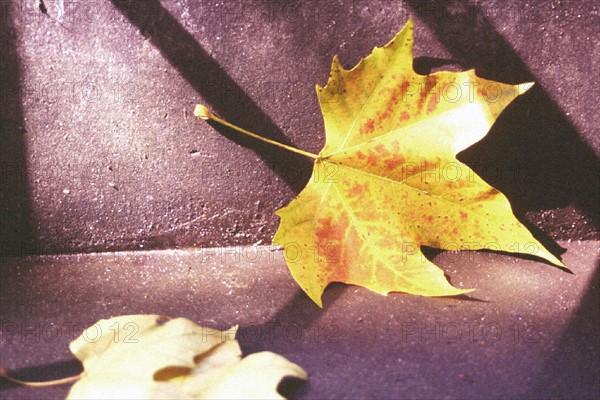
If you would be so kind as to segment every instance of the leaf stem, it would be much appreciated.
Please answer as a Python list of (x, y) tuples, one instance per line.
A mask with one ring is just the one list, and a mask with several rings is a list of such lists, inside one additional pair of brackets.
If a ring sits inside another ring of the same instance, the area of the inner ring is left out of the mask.
[(84, 373), (74, 376), (59, 379), (55, 380), (40, 382), (35, 382), (23, 381), (9, 376), (5, 369), (0, 367), (0, 378), (3, 378), (15, 384), (28, 387), (46, 387), (59, 385), (71, 383), (75, 382), (82, 378)]
[(227, 122), (213, 113), (210, 109), (203, 105), (197, 104), (194, 111), (195, 116), (205, 120), (212, 120), (230, 128), (254, 138), (270, 144), (287, 150), (310, 158), (317, 159), (321, 158), (318, 155), (289, 146), (276, 141), (271, 140)]

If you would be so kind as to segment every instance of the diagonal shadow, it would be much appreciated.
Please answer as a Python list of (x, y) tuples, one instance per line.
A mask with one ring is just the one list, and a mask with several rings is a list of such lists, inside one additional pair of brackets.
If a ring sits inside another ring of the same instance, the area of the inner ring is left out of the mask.
[(2, 53), (0, 60), (0, 255), (20, 255), (31, 252), (33, 247), (33, 236), (30, 215), (30, 191), (26, 163), (25, 127), (21, 99), (21, 73), (20, 58), (17, 51), (16, 44), (17, 36), (12, 13), (13, 2), (0, 2), (0, 49)]
[[(291, 145), (290, 141), (274, 123), (227, 73), (197, 42), (168, 11), (164, 9), (158, 0), (111, 0), (114, 6), (149, 39), (165, 58), (208, 104), (215, 112), (231, 122), (276, 141)], [(270, 145), (245, 137), (219, 125), (213, 125), (220, 133), (239, 144), (251, 148), (297, 193), (306, 185), (312, 170), (312, 162), (303, 156), (275, 149)], [(289, 174), (290, 168), (294, 170), (295, 174)]]
[(292, 328), (298, 336), (293, 340), (300, 340), (316, 328), (313, 326), (317, 323), (329, 307), (334, 303), (340, 299), (349, 288), (347, 284), (333, 283), (326, 288), (323, 297), (324, 309), (320, 308), (300, 289), (296, 289), (294, 296), (269, 319), (266, 323), (240, 327), (236, 337), (240, 343), (244, 353), (253, 353), (266, 350), (272, 347), (273, 340), (286, 342), (286, 330)]
[[(557, 208), (574, 204), (592, 224), (580, 224), (580, 239), (594, 238), (597, 234), (599, 219), (599, 189), (596, 183), (599, 161), (593, 151), (580, 137), (578, 132), (543, 88), (538, 84), (516, 102), (519, 113), (508, 111), (502, 114), (492, 129), (494, 133), (460, 154), (461, 160), (471, 166), (479, 175), (506, 194), (511, 201), (516, 214), (522, 216), (526, 211)], [(536, 80), (534, 75), (483, 13), (479, 5), (468, 2), (428, 0), (405, 0), (414, 13), (424, 21), (459, 63), (465, 68), (475, 68), (478, 76), (504, 82), (517, 83)], [(552, 250), (557, 248), (547, 237), (539, 239)], [(545, 236), (540, 230), (523, 220), (538, 236)], [(483, 166), (478, 160), (487, 160)]]
[[(167, 12), (157, 0), (135, 1), (111, 0), (115, 7), (148, 37), (154, 45), (171, 64), (205, 100), (215, 112), (231, 122), (269, 138), (287, 144), (292, 144), (274, 123), (252, 100), (244, 91), (174, 18)], [(307, 184), (312, 168), (312, 162), (302, 156), (278, 150), (267, 144), (241, 136), (230, 129), (216, 124), (210, 124), (222, 134), (238, 144), (250, 147), (277, 173), (285, 180), (292, 190), (298, 193)], [(309, 327), (321, 317), (322, 311), (298, 288), (293, 298), (271, 318), (267, 325), (282, 325), (297, 324), (300, 320), (303, 325)], [(256, 350), (256, 346), (241, 339), (241, 343), (246, 352)], [(337, 292), (330, 296), (329, 302), (335, 301), (341, 293)], [(240, 337), (244, 338), (244, 327), (240, 331)], [(290, 167), (294, 168), (294, 174), (289, 174)], [(219, 87), (220, 91), (213, 91), (214, 87)], [(223, 96), (222, 92), (232, 95)], [(254, 329), (246, 326), (245, 330)]]

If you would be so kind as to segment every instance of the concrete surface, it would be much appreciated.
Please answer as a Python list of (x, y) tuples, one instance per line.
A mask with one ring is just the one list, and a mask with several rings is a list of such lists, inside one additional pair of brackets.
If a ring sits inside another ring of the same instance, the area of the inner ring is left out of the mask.
[(600, 94), (596, 81), (600, 54), (598, 2), (591, 1), (567, 2), (553, 1), (340, 1), (277, 2), (271, 1), (93, 1), (45, 0), (45, 13), (33, 1), (1, 1), (1, 125), (0, 240), (3, 254), (82, 252), (199, 246), (204, 247), (269, 243), (278, 223), (273, 211), (289, 202), (304, 185), (311, 171), (310, 162), (192, 118), (193, 103), (204, 101), (224, 117), (244, 127), (316, 153), (324, 143), (323, 126), (314, 90), (315, 83), (325, 84), (334, 53), (347, 68), (389, 40), (411, 16), (416, 21), (415, 66), (420, 73), (439, 68), (459, 69), (476, 68), (481, 76), (506, 82), (536, 81), (538, 86), (506, 111), (485, 140), (460, 156), (487, 180), (507, 194), (520, 218), (531, 223), (542, 241), (598, 238), (598, 156), (600, 149), (596, 101)]
[[(239, 339), (245, 353), (267, 350), (276, 351), (307, 369), (311, 379), (304, 385), (286, 385), (297, 399), (371, 399), (375, 398), (414, 399), (493, 399), (506, 398), (549, 399), (597, 399), (600, 395), (600, 377), (599, 241), (574, 242), (560, 242), (567, 250), (563, 261), (573, 269), (573, 275), (545, 264), (497, 254), (477, 252), (440, 253), (435, 258), (458, 286), (479, 288), (468, 298), (426, 298), (397, 293), (384, 297), (354, 286), (332, 285), (324, 294), (324, 309), (319, 309), (299, 289), (289, 274), (281, 253), (266, 247), (251, 247), (49, 256), (4, 259), (0, 267), (0, 303), (2, 307), (0, 330), (0, 363), (20, 377), (38, 380), (75, 374), (79, 368), (68, 352), (67, 343), (99, 318), (136, 313), (154, 313), (187, 317), (205, 326), (223, 329), (240, 323)], [(2, 382), (0, 390), (1, 399), (49, 399), (64, 396), (69, 387), (46, 389), (18, 388)]]
[[(111, 0), (85, 1), (54, 0), (34, 1), (0, 0), (0, 361), (19, 376), (38, 380), (75, 373), (79, 367), (69, 356), (66, 343), (99, 318), (132, 313), (164, 313), (223, 328), (239, 322), (242, 346), (247, 353), (268, 348), (300, 364), (312, 375), (309, 384), (287, 386), (299, 398), (600, 398), (598, 286), (600, 117), (597, 110), (600, 45), (600, 13), (597, 1), (532, 1), (277, 1)], [(323, 125), (314, 90), (315, 83), (325, 84), (334, 53), (347, 68), (389, 40), (411, 16), (415, 21), (415, 67), (418, 72), (475, 68), (480, 76), (510, 83), (536, 81), (536, 86), (505, 111), (486, 139), (459, 155), (462, 160), (509, 197), (519, 218), (533, 230), (540, 241), (564, 259), (574, 276), (541, 263), (489, 253), (441, 253), (436, 256), (457, 285), (479, 287), (473, 298), (429, 299), (396, 294), (385, 298), (355, 287), (332, 285), (324, 295), (325, 310), (318, 309), (296, 287), (278, 253), (263, 247), (241, 247), (269, 243), (278, 223), (273, 211), (289, 202), (305, 184), (311, 170), (311, 163), (192, 118), (194, 103), (203, 102), (230, 121), (271, 138), (317, 153), (324, 142)], [(32, 390), (0, 384), (0, 399), (59, 398), (68, 388)]]

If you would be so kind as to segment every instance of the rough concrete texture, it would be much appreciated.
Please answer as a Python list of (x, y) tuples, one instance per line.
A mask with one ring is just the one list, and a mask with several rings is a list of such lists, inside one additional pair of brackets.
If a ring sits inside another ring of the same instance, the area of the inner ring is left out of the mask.
[[(0, 269), (0, 303), (2, 307), (0, 330), (0, 364), (23, 379), (42, 380), (76, 374), (80, 368), (68, 352), (67, 343), (101, 318), (139, 313), (152, 313), (187, 317), (207, 327), (225, 329), (236, 323), (240, 325), (239, 339), (245, 353), (267, 350), (279, 353), (305, 368), (311, 377), (307, 385), (285, 385), (295, 399), (372, 399), (376, 398), (413, 399), (491, 399), (508, 398), (531, 399), (598, 399), (600, 392), (599, 277), (597, 241), (559, 243), (568, 249), (563, 258), (574, 274), (537, 262), (496, 254), (479, 252), (441, 253), (434, 257), (458, 287), (476, 287), (478, 291), (460, 298), (427, 298), (402, 294), (381, 296), (355, 286), (333, 285), (324, 294), (324, 309), (320, 309), (302, 293), (289, 274), (281, 253), (266, 247), (255, 247), (45, 256), (4, 259)], [(69, 386), (46, 389), (18, 388), (5, 382), (0, 385), (1, 399), (46, 399), (64, 397)]]
[(545, 244), (554, 239), (588, 239), (598, 237), (598, 191), (599, 117), (597, 111), (600, 48), (598, 2), (534, 1), (330, 1), (286, 2), (261, 1), (81, 1), (45, 0), (43, 10), (33, 1), (1, 1), (1, 155), (0, 239), (3, 253), (48, 253), (254, 244), (269, 243), (279, 221), (272, 212), (290, 201), (306, 183), (311, 170), (311, 162), (192, 118), (193, 104), (203, 101), (233, 123), (316, 153), (324, 143), (323, 125), (314, 90), (315, 83), (325, 84), (334, 53), (347, 68), (386, 42), (411, 18), (415, 18), (415, 67), (420, 71), (475, 68), (480, 76), (506, 82), (536, 81), (538, 85), (503, 114), (486, 139), (460, 156), (482, 176), (508, 195), (519, 218), (528, 222)]

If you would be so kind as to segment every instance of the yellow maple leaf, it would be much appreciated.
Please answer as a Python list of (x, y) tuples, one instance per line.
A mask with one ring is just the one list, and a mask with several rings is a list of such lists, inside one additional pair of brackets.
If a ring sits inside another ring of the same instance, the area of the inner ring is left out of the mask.
[[(326, 144), (319, 154), (300, 153), (316, 159), (310, 182), (290, 204), (276, 212), (281, 221), (272, 243), (284, 247), (286, 260), (293, 277), (313, 301), (322, 307), (321, 294), (330, 282), (340, 282), (362, 286), (378, 293), (401, 292), (430, 296), (458, 295), (472, 290), (455, 288), (447, 281), (442, 270), (427, 259), (421, 250), (421, 246), (453, 250), (485, 249), (534, 255), (559, 266), (563, 266), (514, 216), (507, 198), (456, 158), (456, 154), (483, 138), (499, 115), (511, 101), (531, 87), (532, 83), (510, 85), (479, 78), (472, 69), (461, 73), (439, 72), (421, 76), (412, 69), (413, 22), (409, 22), (384, 48), (377, 48), (351, 70), (344, 70), (335, 56), (327, 86), (316, 88), (325, 123)], [(210, 118), (265, 141), (272, 142), (225, 122), (202, 106), (197, 106), (196, 116)]]

